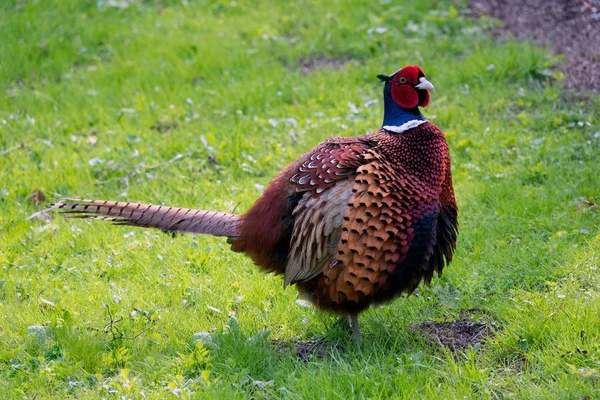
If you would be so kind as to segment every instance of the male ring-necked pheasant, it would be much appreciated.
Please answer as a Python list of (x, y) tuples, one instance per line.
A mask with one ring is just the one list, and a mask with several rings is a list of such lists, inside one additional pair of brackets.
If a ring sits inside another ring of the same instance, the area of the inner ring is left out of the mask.
[(427, 81), (421, 68), (415, 65), (406, 67), (388, 76), (377, 76), (384, 83), (384, 124), (377, 132), (361, 136), (329, 139), (291, 163), (276, 176), (256, 203), (243, 215), (114, 201), (65, 199), (53, 206), (79, 218), (98, 218), (132, 226), (157, 228), (167, 232), (190, 232), (229, 237), (232, 250), (245, 253), (266, 271), (284, 275), (284, 285), (295, 284), (299, 291), (318, 308), (348, 317), (355, 336), (360, 337), (357, 315), (371, 305), (387, 301), (403, 293), (411, 294), (422, 280), (429, 284), (435, 271), (440, 275), (445, 263), (450, 262), (457, 238), (457, 208), (453, 190), (448, 146), (442, 131), (424, 118), (419, 109), (428, 105), (433, 84)]

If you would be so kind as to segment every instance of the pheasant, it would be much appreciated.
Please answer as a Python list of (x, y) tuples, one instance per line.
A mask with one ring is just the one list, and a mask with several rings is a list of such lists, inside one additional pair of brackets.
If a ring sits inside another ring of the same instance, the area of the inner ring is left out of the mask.
[(319, 309), (348, 318), (353, 335), (359, 340), (358, 314), (372, 305), (389, 301), (403, 293), (410, 295), (423, 280), (429, 286), (434, 273), (441, 275), (444, 266), (451, 261), (458, 234), (457, 207), (453, 189), (448, 145), (441, 130), (423, 117), (419, 108), (428, 106), (433, 88), (418, 65), (404, 67), (391, 75), (377, 75), (384, 84), (384, 115), (382, 127), (376, 132), (360, 136), (328, 139), (285, 167), (270, 183), (255, 204), (244, 215), (115, 201), (63, 199), (52, 207), (68, 213), (67, 217), (104, 219), (119, 224), (159, 229), (168, 232), (187, 232), (227, 237), (233, 251), (244, 253), (265, 271), (283, 275), (284, 286), (295, 285), (299, 292)]

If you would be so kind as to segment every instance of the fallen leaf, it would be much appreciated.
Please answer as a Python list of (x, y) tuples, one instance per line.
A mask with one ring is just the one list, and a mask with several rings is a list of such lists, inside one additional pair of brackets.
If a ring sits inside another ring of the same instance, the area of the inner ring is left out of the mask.
[(46, 299), (42, 297), (39, 297), (39, 302), (42, 303), (47, 306), (54, 307), (57, 305), (51, 301)]
[(217, 313), (221, 313), (223, 312), (219, 309), (215, 307), (208, 305), (207, 306), (208, 309)]
[(37, 189), (36, 189), (29, 195), (28, 200), (32, 202), (34, 205), (38, 205), (46, 200), (46, 196), (45, 195), (41, 190)]
[(577, 207), (577, 211), (580, 211), (584, 209), (589, 209), (594, 212), (596, 211), (598, 207), (597, 204), (592, 201), (591, 201), (583, 199), (578, 202)]

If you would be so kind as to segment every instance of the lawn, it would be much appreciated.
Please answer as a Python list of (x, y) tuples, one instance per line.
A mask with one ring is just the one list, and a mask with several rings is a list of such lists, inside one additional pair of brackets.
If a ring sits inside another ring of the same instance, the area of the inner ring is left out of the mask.
[[(557, 56), (531, 44), (494, 38), (488, 33), (495, 21), (470, 21), (463, 1), (272, 1), (5, 0), (0, 9), (0, 398), (157, 398), (498, 399), (591, 399), (600, 397), (600, 214), (600, 100), (564, 94)], [(50, 216), (27, 218), (61, 196), (139, 201), (229, 212), (245, 212), (280, 168), (328, 137), (358, 135), (378, 129), (382, 116), (381, 84), (375, 76), (417, 62), (437, 89), (424, 114), (446, 133), (453, 162), (454, 184), (460, 209), (460, 237), (454, 261), (430, 287), (420, 287), (415, 295), (362, 313), (363, 344), (357, 347), (335, 316), (320, 313), (302, 302), (293, 288), (283, 289), (283, 279), (261, 273), (247, 257), (230, 252), (224, 239), (185, 235), (173, 237), (158, 232)], [(489, 335), (473, 346), (457, 349), (446, 347), (422, 332), (422, 324), (467, 320), (488, 326)], [(318, 348), (299, 357), (294, 349), (310, 342)]]

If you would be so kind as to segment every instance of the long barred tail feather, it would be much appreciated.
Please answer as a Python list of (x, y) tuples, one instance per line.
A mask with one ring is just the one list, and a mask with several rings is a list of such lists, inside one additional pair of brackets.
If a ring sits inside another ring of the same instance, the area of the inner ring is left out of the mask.
[(186, 232), (234, 238), (239, 235), (239, 225), (240, 219), (239, 215), (200, 210), (135, 203), (98, 200), (85, 200), (66, 198), (52, 205), (50, 209), (57, 209), (68, 218), (100, 219), (110, 221), (116, 224), (160, 229), (165, 232)]

